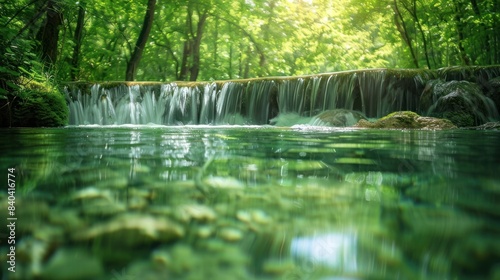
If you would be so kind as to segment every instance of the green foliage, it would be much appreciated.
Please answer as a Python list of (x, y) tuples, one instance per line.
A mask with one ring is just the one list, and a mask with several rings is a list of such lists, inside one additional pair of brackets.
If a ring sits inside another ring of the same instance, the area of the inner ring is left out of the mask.
[[(68, 108), (64, 97), (56, 87), (57, 81), (55, 74), (59, 66), (49, 67), (41, 61), (38, 51), (38, 44), (34, 37), (38, 28), (42, 26), (43, 21), (37, 15), (43, 15), (42, 2), (22, 1), (3, 3), (0, 13), (0, 31), (3, 37), (0, 45), (0, 126), (61, 126), (67, 124)], [(58, 1), (58, 7), (65, 7), (64, 1)]]
[[(46, 81), (43, 83), (32, 80), (28, 80), (21, 78), (19, 82), (19, 90), (6, 96), (9, 104), (3, 111), (3, 118), (0, 118), (0, 122), (1, 126), (30, 127), (52, 127), (63, 126), (68, 123), (69, 110), (64, 97), (58, 89)], [(9, 108), (8, 113), (5, 109)]]
[[(185, 1), (175, 0), (157, 3), (154, 23), (136, 75), (137, 80), (159, 81), (189, 79), (183, 72), (199, 68), (198, 80), (208, 80), (297, 75), (366, 68), (436, 68), (452, 65), (500, 64), (500, 33), (494, 31), (500, 29), (500, 5), (493, 0), (476, 1), (454, 0), (383, 0), (319, 0), (315, 1), (293, 0), (247, 1), (207, 0)], [(65, 19), (59, 35), (59, 56), (51, 71), (57, 80), (71, 80), (71, 70), (76, 70), (78, 80), (99, 81), (122, 80), (136, 40), (142, 27), (145, 6), (142, 2), (118, 0), (112, 2), (100, 0), (89, 3), (58, 0), (57, 5)], [(1, 43), (2, 58), (1, 77), (12, 75), (7, 81), (21, 74), (19, 66), (30, 71), (29, 62), (36, 59), (36, 34), (44, 22), (44, 15), (36, 17), (44, 6), (43, 1), (20, 0), (4, 4), (1, 11), (0, 30), (8, 40)], [(85, 22), (78, 69), (73, 69), (74, 50), (78, 43), (75, 37), (79, 6), (85, 7)], [(12, 89), (13, 83), (3, 82), (0, 95)]]

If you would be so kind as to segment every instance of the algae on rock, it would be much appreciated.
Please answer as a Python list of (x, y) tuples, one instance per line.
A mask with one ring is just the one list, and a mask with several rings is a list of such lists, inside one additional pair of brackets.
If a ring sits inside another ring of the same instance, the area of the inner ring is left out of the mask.
[(69, 113), (69, 109), (66, 103), (65, 98), (61, 92), (53, 85), (49, 81), (39, 82), (22, 78), (17, 82), (20, 84), (19, 91), (6, 95), (7, 99), (2, 101), (3, 109), (0, 113), (0, 126), (7, 127), (13, 126), (16, 127), (54, 127), (63, 126), (68, 123)]
[(366, 120), (362, 119), (355, 125), (356, 127), (369, 128), (392, 129), (415, 129), (434, 130), (453, 129), (457, 127), (448, 120), (429, 117), (422, 117), (416, 113), (409, 111), (401, 111), (392, 113), (374, 122), (370, 122)]
[(438, 79), (429, 81), (420, 99), (421, 108), (425, 111), (428, 116), (448, 119), (456, 125), (460, 127), (468, 127), (485, 123), (498, 118), (498, 112), (495, 105), (491, 99), (484, 95), (480, 88), (477, 84), (467, 81), (457, 81), (455, 80), (447, 82)]

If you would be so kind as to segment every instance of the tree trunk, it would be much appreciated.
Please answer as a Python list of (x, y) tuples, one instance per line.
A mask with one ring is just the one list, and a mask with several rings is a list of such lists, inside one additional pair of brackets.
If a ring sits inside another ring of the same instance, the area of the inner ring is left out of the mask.
[(45, 63), (50, 66), (54, 65), (57, 59), (58, 52), (58, 48), (59, 30), (62, 24), (63, 20), (63, 16), (59, 8), (56, 4), (55, 1), (49, 0), (46, 13), (47, 17), (44, 25), (40, 28), (36, 37), (41, 44), (40, 46), (41, 56)]
[(199, 73), (200, 65), (200, 49), (203, 32), (204, 27), (206, 20), (209, 14), (205, 11), (202, 15), (199, 16), (199, 22), (198, 20), (196, 35), (193, 41), (193, 53), (192, 51), (193, 56), (193, 60), (192, 65), (190, 71), (190, 81), (196, 81)]
[(459, 52), (463, 63), (468, 66), (472, 63), (467, 55), (463, 42), (465, 40), (464, 29), (464, 24), (462, 23), (462, 19), (461, 15), (463, 12), (463, 8), (462, 4), (458, 1), (454, 1), (455, 7), (455, 17), (454, 17), (456, 25), (457, 33), (458, 37), (458, 41), (457, 43)]
[(420, 20), (418, 16), (417, 9), (417, 1), (415, 0), (413, 0), (413, 8), (411, 12), (418, 29), (420, 32), (424, 49), (424, 53), (428, 69), (432, 69), (431, 64), (430, 62), (428, 49), (427, 42), (424, 30), (423, 29), (421, 23), (420, 25)]
[(485, 53), (484, 58), (484, 62), (483, 60), (482, 64), (491, 64), (493, 63), (491, 51), (491, 39), (489, 34), (490, 32), (489, 31), (490, 27), (486, 24), (484, 19), (482, 17), (480, 9), (478, 4), (476, 0), (470, 0), (471, 4), (473, 8), (474, 14), (478, 17), (482, 31), (480, 35), (482, 35), (478, 41), (479, 41), (481, 49), (480, 51)]
[(178, 80), (183, 81), (187, 80), (187, 76), (189, 72), (189, 59), (191, 55), (191, 47), (192, 43), (190, 39), (188, 39), (184, 42), (183, 55), (181, 62), (180, 72), (177, 76)]
[(408, 45), (412, 58), (414, 64), (416, 68), (419, 68), (419, 64), (416, 55), (415, 51), (412, 44), (411, 38), (406, 27), (403, 16), (400, 12), (400, 11), (398, 7), (397, 0), (394, 0), (392, 7), (394, 12), (394, 18), (396, 26), (406, 44)]
[(156, 4), (156, 0), (148, 0), (146, 15), (145, 14), (144, 22), (133, 52), (131, 58), (127, 64), (126, 77), (125, 79), (128, 81), (132, 81), (134, 80), (141, 57), (149, 36), (153, 23), (155, 6)]
[(75, 44), (71, 61), (71, 70), (70, 77), (71, 75), (71, 80), (75, 81), (78, 80), (79, 66), (79, 58), (81, 46), (82, 36), (84, 24), (85, 11), (84, 7), (84, 3), (80, 3), (77, 21), (77, 26), (76, 26), (74, 38)]

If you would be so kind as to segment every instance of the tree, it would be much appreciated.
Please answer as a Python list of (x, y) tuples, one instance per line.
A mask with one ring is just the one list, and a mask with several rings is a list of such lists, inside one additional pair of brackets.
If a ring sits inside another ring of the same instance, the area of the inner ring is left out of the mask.
[(40, 28), (36, 37), (40, 44), (40, 49), (42, 58), (46, 64), (51, 65), (55, 64), (57, 60), (58, 50), (59, 34), (59, 30), (63, 22), (63, 15), (59, 6), (57, 2), (53, 0), (48, 0), (46, 8), (46, 17), (45, 22)]
[(144, 18), (144, 22), (133, 52), (130, 59), (127, 64), (127, 68), (126, 73), (125, 80), (129, 81), (133, 81), (135, 77), (139, 63), (141, 59), (143, 51), (145, 47), (153, 24), (154, 14), (156, 4), (156, 0), (148, 0), (146, 14)]
[(78, 76), (79, 68), (79, 60), (82, 41), (82, 35), (84, 27), (85, 9), (83, 3), (80, 3), (79, 8), (78, 14), (77, 23), (74, 35), (74, 46), (71, 61), (71, 66), (70, 75), (72, 81), (77, 80)]

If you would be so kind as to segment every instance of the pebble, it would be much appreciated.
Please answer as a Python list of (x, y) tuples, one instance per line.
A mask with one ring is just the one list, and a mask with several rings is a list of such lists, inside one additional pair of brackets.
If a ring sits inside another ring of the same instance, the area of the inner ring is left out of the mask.
[(243, 238), (243, 234), (240, 230), (233, 228), (224, 228), (219, 231), (219, 235), (222, 239), (226, 241), (233, 242), (241, 240)]

